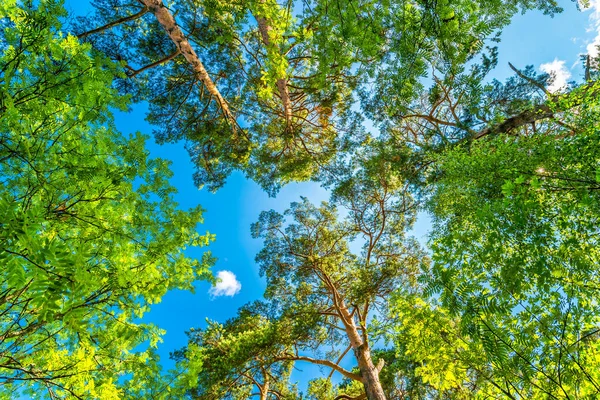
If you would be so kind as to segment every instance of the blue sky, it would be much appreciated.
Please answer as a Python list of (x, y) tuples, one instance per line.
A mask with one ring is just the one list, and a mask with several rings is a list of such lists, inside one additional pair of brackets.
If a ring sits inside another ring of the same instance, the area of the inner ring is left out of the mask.
[[(194, 168), (182, 143), (158, 146), (150, 139), (147, 144), (152, 157), (159, 157), (171, 160), (174, 176), (170, 182), (180, 191), (175, 197), (181, 207), (186, 209), (199, 204), (206, 210), (204, 223), (199, 229), (201, 233), (208, 231), (216, 235), (216, 241), (209, 248), (218, 259), (213, 272), (226, 270), (234, 274), (242, 289), (233, 296), (216, 296), (209, 294), (210, 284), (203, 282), (197, 284), (195, 293), (176, 291), (168, 293), (161, 303), (154, 305), (144, 319), (166, 330), (159, 352), (164, 365), (170, 368), (173, 364), (168, 359), (169, 353), (186, 345), (185, 331), (193, 327), (204, 327), (206, 318), (222, 321), (234, 316), (241, 305), (261, 297), (264, 289), (264, 282), (260, 277), (254, 258), (261, 247), (261, 242), (250, 237), (250, 224), (256, 221), (261, 211), (272, 209), (282, 211), (301, 196), (306, 196), (315, 201), (327, 200), (327, 192), (314, 183), (292, 184), (282, 189), (276, 198), (270, 198), (254, 183), (245, 179), (240, 173), (233, 174), (223, 188), (214, 194), (195, 188), (192, 179)], [(558, 1), (566, 10), (553, 18), (537, 12), (531, 12), (514, 17), (512, 24), (503, 32), (499, 55), (499, 65), (491, 77), (502, 80), (511, 75), (507, 62), (512, 62), (518, 69), (533, 64), (539, 71), (541, 65), (547, 72), (551, 70), (557, 71), (557, 89), (563, 81), (581, 80), (583, 74), (579, 54), (595, 50), (588, 45), (600, 42), (600, 0), (592, 0), (592, 7), (584, 12), (578, 11), (574, 2), (567, 0)], [(117, 127), (125, 134), (138, 131), (151, 136), (152, 128), (144, 119), (145, 105), (136, 105), (131, 113), (118, 113), (116, 117)], [(89, 11), (88, 2), (77, 0), (66, 0), (66, 7), (76, 15), (83, 15)], [(424, 238), (429, 227), (428, 218), (420, 218), (415, 229), (414, 235)], [(188, 255), (200, 257), (203, 250), (191, 250)], [(301, 365), (303, 372), (309, 374), (312, 367)]]

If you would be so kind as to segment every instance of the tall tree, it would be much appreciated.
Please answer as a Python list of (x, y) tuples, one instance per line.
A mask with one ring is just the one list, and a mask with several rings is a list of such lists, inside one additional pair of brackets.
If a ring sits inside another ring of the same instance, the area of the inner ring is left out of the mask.
[(148, 378), (153, 371), (152, 350), (143, 351), (145, 342), (154, 348), (162, 333), (158, 327), (137, 322), (151, 304), (156, 303), (170, 289), (192, 289), (195, 280), (208, 278), (209, 253), (201, 260), (189, 259), (182, 251), (188, 246), (205, 246), (212, 238), (211, 234), (199, 235), (195, 227), (203, 220), (201, 207), (182, 212), (173, 200), (174, 188), (167, 183), (171, 173), (165, 160), (149, 159), (144, 146), (145, 138), (138, 133), (128, 139), (115, 130), (110, 108), (125, 109), (128, 102), (111, 87), (115, 74), (120, 74), (118, 66), (84, 46), (73, 36), (63, 36), (60, 21), (66, 14), (58, 2), (48, 0), (37, 2), (3, 2), (0, 6), (0, 86), (0, 298), (0, 398), (27, 396), (41, 398), (118, 399), (137, 389), (130, 376)]
[(435, 222), (431, 242), (434, 264), (429, 293), (439, 295), (440, 306), (454, 318), (461, 318), (453, 334), (466, 348), (479, 349), (484, 358), (471, 359), (467, 365), (486, 376), (503, 395), (512, 398), (584, 398), (598, 396), (597, 358), (598, 354), (596, 241), (598, 140), (597, 73), (590, 62), (586, 62), (586, 81), (552, 92), (547, 88), (552, 76), (536, 75), (531, 66), (522, 71), (511, 65), (516, 74), (504, 84), (496, 81), (482, 85), (483, 78), (493, 63), (491, 59), (469, 71), (465, 69), (441, 71), (428, 95), (414, 105), (412, 112), (394, 120), (399, 124), (386, 133), (390, 144), (410, 142), (419, 149), (429, 169), (423, 187)]
[[(416, 242), (403, 234), (414, 221), (416, 205), (407, 192), (401, 174), (386, 161), (364, 165), (362, 171), (343, 179), (335, 193), (335, 203), (348, 208), (348, 216), (342, 220), (338, 219), (336, 206), (325, 203), (317, 208), (306, 199), (296, 203), (283, 215), (273, 211), (262, 213), (259, 221), (252, 226), (253, 236), (265, 238), (265, 247), (256, 257), (268, 282), (265, 294), (266, 303), (259, 303), (246, 307), (239, 317), (223, 325), (211, 325), (207, 330), (191, 334), (191, 353), (184, 352), (180, 355), (191, 360), (195, 355), (202, 364), (198, 390), (204, 394), (206, 382), (218, 385), (226, 392), (230, 387), (223, 379), (240, 383), (242, 374), (254, 368), (281, 368), (280, 363), (305, 362), (323, 366), (354, 382), (344, 390), (339, 387), (340, 399), (355, 394), (359, 398), (386, 399), (386, 391), (393, 391), (394, 387), (384, 388), (379, 376), (384, 367), (384, 358), (374, 358), (374, 347), (379, 338), (371, 325), (376, 318), (386, 318), (390, 293), (414, 291), (421, 264), (427, 260)], [(353, 355), (356, 365), (355, 371), (344, 369), (341, 363), (349, 353)], [(251, 379), (245, 383), (260, 388), (263, 383)], [(315, 392), (321, 383), (317, 381), (312, 385)], [(292, 221), (286, 224), (285, 215), (292, 216)]]
[(361, 137), (360, 121), (363, 115), (382, 122), (382, 116), (404, 113), (408, 105), (425, 91), (421, 81), (432, 63), (457, 66), (463, 64), (481, 51), (485, 40), (493, 38), (518, 10), (539, 8), (551, 14), (559, 10), (554, 1), (532, 0), (450, 2), (446, 1), (400, 0), (373, 2), (358, 0), (277, 2), (273, 0), (248, 0), (229, 2), (181, 0), (166, 5), (160, 0), (95, 0), (96, 14), (81, 21), (74, 29), (80, 37), (124, 64), (130, 78), (121, 82), (121, 88), (150, 103), (149, 120), (157, 125), (157, 138), (162, 141), (186, 140), (188, 149), (197, 168), (196, 183), (218, 189), (232, 169), (239, 169), (271, 191), (290, 181), (308, 180), (327, 167), (338, 152)]
[[(309, 391), (314, 398), (354, 397), (525, 398), (592, 398), (598, 395), (597, 251), (598, 121), (597, 61), (587, 57), (585, 81), (554, 93), (547, 88), (551, 77), (510, 65), (516, 75), (507, 81), (486, 83), (488, 73), (496, 64), (496, 49), (483, 48), (519, 9), (539, 8), (550, 13), (558, 10), (555, 1), (314, 1), (282, 4), (269, 0), (229, 2), (176, 1), (167, 7), (159, 0), (98, 0), (96, 15), (74, 27), (80, 37), (122, 64), (129, 78), (117, 82), (120, 89), (150, 103), (149, 120), (159, 125), (157, 136), (161, 141), (185, 139), (198, 170), (195, 181), (217, 189), (233, 169), (240, 169), (271, 191), (289, 181), (321, 177), (337, 182), (333, 202), (350, 212), (341, 223), (333, 205), (313, 206), (305, 201), (292, 206), (293, 223), (287, 225), (279, 213), (265, 213), (253, 231), (267, 242), (259, 257), (268, 285), (265, 302), (246, 307), (237, 318), (192, 334), (189, 348), (178, 355), (193, 396), (293, 396), (297, 393), (286, 384), (290, 363), (303, 361), (327, 366), (354, 382), (334, 388), (327, 379), (315, 381)], [(428, 290), (418, 291), (411, 272), (402, 270), (405, 232), (416, 206), (408, 193), (426, 200), (435, 222), (431, 245), (434, 266), (420, 275)], [(364, 134), (359, 113), (371, 119), (380, 130), (376, 139)], [(358, 366), (352, 372), (338, 365), (352, 349)], [(374, 352), (371, 344), (386, 336), (394, 346)], [(378, 152), (365, 155), (363, 148), (371, 141)], [(364, 249), (359, 255), (349, 250), (359, 241)], [(389, 360), (388, 367), (377, 368), (374, 359)], [(332, 354), (320, 355), (324, 344), (333, 348)], [(387, 321), (374, 323), (373, 314)], [(350, 158), (350, 168), (339, 167)]]

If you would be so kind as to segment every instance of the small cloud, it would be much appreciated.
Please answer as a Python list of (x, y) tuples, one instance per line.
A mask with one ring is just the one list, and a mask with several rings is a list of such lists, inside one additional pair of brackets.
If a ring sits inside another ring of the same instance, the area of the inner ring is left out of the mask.
[(547, 90), (553, 93), (558, 91), (562, 89), (567, 86), (567, 82), (571, 75), (571, 74), (565, 65), (565, 61), (556, 59), (554, 61), (540, 65), (540, 70), (548, 74), (552, 77), (550, 86), (548, 86)]
[(237, 279), (235, 274), (233, 272), (225, 270), (217, 272), (217, 282), (214, 286), (209, 289), (209, 293), (212, 297), (225, 296), (233, 296), (238, 293), (241, 289), (242, 285)]

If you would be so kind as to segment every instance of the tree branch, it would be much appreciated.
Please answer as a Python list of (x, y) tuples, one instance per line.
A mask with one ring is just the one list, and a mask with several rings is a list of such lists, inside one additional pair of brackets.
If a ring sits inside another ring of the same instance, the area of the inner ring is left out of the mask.
[(180, 54), (180, 50), (177, 50), (172, 53), (164, 58), (147, 65), (141, 68), (136, 70), (129, 66), (126, 67), (132, 72), (127, 77), (132, 78), (141, 73), (147, 70), (167, 62), (175, 58)]
[[(343, 353), (339, 356), (337, 362), (336, 360), (336, 364), (340, 365), (339, 364), (347, 353), (351, 350), (352, 346), (350, 344)], [(335, 371), (333, 368), (327, 378), (330, 379)]]
[(541, 90), (547, 95), (551, 97), (552, 93), (548, 91), (545, 87), (538, 82), (533, 79), (532, 78), (525, 75), (519, 70), (515, 67), (509, 61), (509, 67), (521, 78), (529, 82), (540, 89)]
[(376, 367), (378, 373), (380, 373), (383, 368), (385, 365), (385, 360), (382, 358), (380, 358)]
[(590, 71), (591, 67), (591, 59), (589, 53), (586, 58), (585, 75), (585, 79), (586, 81), (590, 81), (591, 79), (591, 75)]
[(83, 39), (90, 35), (102, 32), (120, 24), (137, 19), (149, 12), (149, 8), (145, 6), (142, 10), (135, 14), (125, 17), (119, 19), (109, 23), (105, 25), (83, 33), (77, 35), (77, 39)]
[(356, 381), (363, 382), (363, 378), (359, 375), (351, 372), (328, 360), (316, 359), (311, 358), (303, 356), (288, 355), (283, 357), (279, 357), (275, 360), (280, 361), (290, 360), (295, 361), (304, 361), (319, 365), (327, 366), (335, 370), (347, 378), (351, 379)]
[(362, 394), (355, 397), (352, 397), (348, 395), (344, 394), (339, 395), (333, 400), (362, 400), (367, 398), (366, 392)]
[[(554, 117), (555, 113), (560, 113), (581, 105), (586, 101), (588, 96), (596, 96), (600, 94), (600, 88), (599, 81), (593, 81), (570, 92), (561, 95), (555, 96), (550, 100), (543, 104), (538, 105), (506, 119), (502, 122), (496, 125), (488, 127), (476, 133), (472, 139), (478, 139), (491, 134), (497, 134), (508, 133), (515, 129), (525, 125), (531, 124), (537, 121)], [(571, 101), (567, 102), (568, 106), (561, 109), (561, 100), (565, 100), (569, 97)], [(576, 96), (572, 96), (573, 92), (578, 92)]]

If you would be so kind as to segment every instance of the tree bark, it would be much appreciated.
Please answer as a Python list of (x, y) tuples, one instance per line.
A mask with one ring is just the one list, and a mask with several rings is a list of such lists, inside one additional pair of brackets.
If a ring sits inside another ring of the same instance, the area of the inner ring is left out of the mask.
[(378, 367), (374, 365), (368, 343), (364, 341), (360, 334), (352, 316), (345, 305), (342, 300), (339, 305), (339, 309), (347, 335), (349, 339), (355, 355), (361, 375), (366, 394), (368, 400), (387, 400), (379, 378), (380, 371), (383, 366)]
[(207, 90), (216, 100), (225, 117), (229, 122), (234, 130), (237, 128), (237, 122), (229, 108), (227, 101), (223, 98), (215, 84), (210, 77), (203, 64), (189, 42), (185, 35), (177, 24), (171, 12), (166, 8), (161, 0), (138, 0), (143, 4), (153, 13), (179, 51), (193, 68), (194, 71)]
[[(283, 78), (279, 78), (276, 83), (284, 109), (284, 116), (286, 123), (286, 129), (290, 129), (292, 121), (292, 105), (287, 84), (287, 79)], [(259, 16), (255, 16), (257, 21), (262, 40), (264, 44), (267, 49), (270, 47), (271, 43), (269, 36), (269, 32), (273, 29), (265, 18)]]
[(259, 387), (260, 393), (260, 400), (267, 400), (270, 385), (268, 373), (264, 372), (264, 383), (262, 387)]
[(549, 106), (545, 104), (542, 104), (531, 110), (527, 110), (512, 117), (508, 118), (501, 123), (495, 126), (483, 129), (474, 136), (474, 139), (479, 139), (485, 136), (496, 133), (507, 133), (519, 127), (530, 124), (539, 120), (550, 118), (554, 116), (554, 112), (550, 110)]
[(379, 369), (374, 364), (372, 360), (368, 344), (364, 343), (356, 349), (354, 349), (363, 381), (363, 383), (368, 400), (387, 400), (379, 378)]

